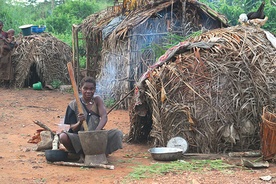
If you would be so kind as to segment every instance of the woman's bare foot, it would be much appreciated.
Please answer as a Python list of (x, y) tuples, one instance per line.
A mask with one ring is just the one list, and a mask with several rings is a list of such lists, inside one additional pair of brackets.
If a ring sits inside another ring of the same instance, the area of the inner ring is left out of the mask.
[(68, 151), (63, 144), (60, 143), (59, 146), (59, 150), (62, 150), (68, 152)]
[(84, 163), (85, 159), (85, 158), (84, 154), (80, 154), (80, 157), (78, 161), (76, 162), (79, 163)]

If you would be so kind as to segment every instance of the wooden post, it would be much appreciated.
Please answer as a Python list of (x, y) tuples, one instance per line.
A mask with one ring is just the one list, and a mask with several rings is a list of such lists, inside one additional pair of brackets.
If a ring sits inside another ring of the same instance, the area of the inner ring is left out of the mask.
[(186, 16), (185, 18), (186, 10), (186, 0), (181, 0), (182, 2), (182, 28), (186, 27), (184, 26), (186, 21), (185, 22)]
[(80, 80), (79, 78), (80, 74), (79, 59), (79, 46), (78, 33), (80, 26), (73, 24), (72, 29), (72, 46), (73, 58), (72, 63), (74, 71), (76, 74), (76, 82), (78, 85)]
[(172, 31), (173, 28), (172, 27), (174, 23), (173, 22), (173, 2), (175, 1), (172, 0), (171, 3), (171, 16), (170, 29), (171, 33)]
[(72, 62), (74, 68), (76, 62), (75, 57), (75, 28), (73, 24), (72, 29), (72, 53), (73, 55)]

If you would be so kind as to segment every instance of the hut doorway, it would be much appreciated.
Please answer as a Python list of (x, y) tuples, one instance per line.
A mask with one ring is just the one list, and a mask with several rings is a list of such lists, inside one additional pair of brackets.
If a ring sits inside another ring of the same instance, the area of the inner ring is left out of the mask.
[(34, 63), (30, 66), (28, 77), (26, 78), (24, 83), (24, 87), (28, 87), (33, 85), (33, 84), (38, 82), (41, 81), (42, 81), (38, 74), (38, 71), (35, 69), (37, 69), (37, 65), (38, 64)]

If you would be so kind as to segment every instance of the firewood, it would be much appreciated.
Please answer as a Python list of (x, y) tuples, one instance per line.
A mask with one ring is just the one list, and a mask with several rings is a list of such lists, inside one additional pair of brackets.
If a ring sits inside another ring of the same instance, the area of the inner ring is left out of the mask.
[(259, 150), (255, 151), (241, 152), (230, 152), (228, 155), (231, 157), (260, 157), (262, 155), (261, 152), (262, 151), (257, 151)]
[(57, 134), (51, 130), (48, 126), (37, 120), (36, 120), (32, 122), (34, 122), (34, 123), (43, 128), (46, 130), (50, 131), (52, 134), (53, 135)]
[(68, 162), (61, 161), (59, 162), (52, 162), (51, 164), (63, 166), (68, 166), (81, 167), (96, 168), (103, 168), (107, 169), (114, 170), (114, 165), (97, 164), (93, 164), (85, 165), (84, 163)]

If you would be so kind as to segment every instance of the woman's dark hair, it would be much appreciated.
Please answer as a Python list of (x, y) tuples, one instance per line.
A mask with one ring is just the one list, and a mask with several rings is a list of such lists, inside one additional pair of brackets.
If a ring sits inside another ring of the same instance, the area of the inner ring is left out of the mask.
[(96, 80), (95, 82), (94, 78), (90, 77), (86, 77), (82, 79), (80, 85), (81, 88), (83, 86), (85, 82), (93, 83), (96, 88)]

